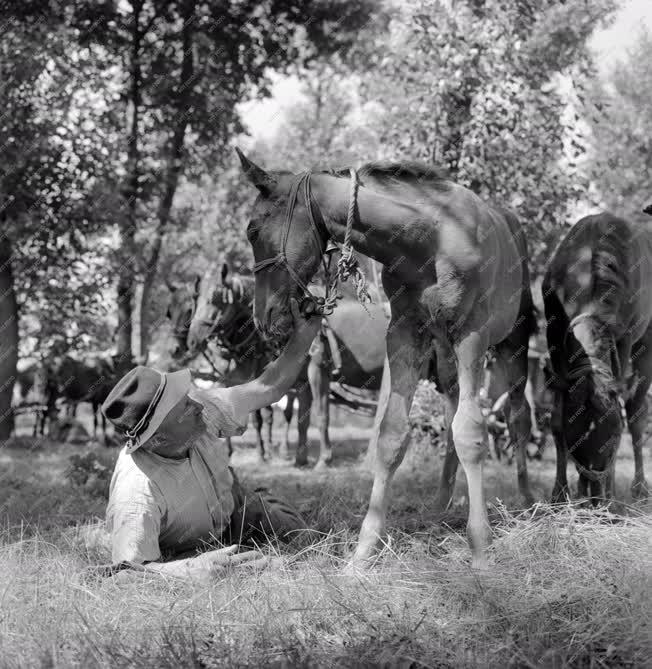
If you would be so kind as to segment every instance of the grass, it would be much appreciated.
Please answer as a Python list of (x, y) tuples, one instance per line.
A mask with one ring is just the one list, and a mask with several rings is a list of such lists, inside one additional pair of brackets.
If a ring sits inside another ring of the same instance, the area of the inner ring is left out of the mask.
[[(127, 583), (94, 577), (87, 567), (107, 560), (106, 548), (84, 540), (83, 524), (103, 516), (105, 502), (94, 488), (74, 487), (64, 478), (67, 457), (82, 449), (49, 444), (36, 451), (8, 447), (0, 452), (0, 466), (5, 473), (0, 491), (4, 527), (0, 536), (0, 667), (644, 667), (652, 656), (650, 551), (652, 524), (649, 506), (633, 507), (627, 493), (632, 474), (631, 451), (627, 446), (619, 453), (617, 491), (624, 504), (622, 514), (586, 510), (574, 505), (519, 510), (514, 469), (492, 461), (487, 467), (487, 488), (494, 536), (488, 573), (472, 573), (464, 532), (466, 488), (460, 471), (452, 511), (440, 517), (433, 510), (440, 460), (425, 444), (416, 445), (397, 474), (389, 520), (391, 540), (372, 572), (349, 575), (342, 568), (354, 545), (371, 486), (371, 477), (357, 461), (366, 434), (362, 428), (335, 431), (337, 465), (327, 472), (297, 471), (286, 463), (256, 464), (246, 435), (236, 445), (234, 467), (247, 486), (268, 485), (297, 504), (322, 537), (314, 545), (297, 544), (282, 548), (283, 558), (262, 571), (233, 571), (210, 585), (186, 584), (141, 575)], [(535, 496), (542, 501), (552, 488), (554, 454), (547, 452), (543, 462), (529, 463)], [(97, 448), (98, 457), (110, 459), (115, 453)]]

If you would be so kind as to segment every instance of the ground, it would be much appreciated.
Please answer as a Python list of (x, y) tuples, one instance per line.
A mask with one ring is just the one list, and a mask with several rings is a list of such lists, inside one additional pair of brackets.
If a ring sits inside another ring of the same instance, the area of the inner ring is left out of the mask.
[[(281, 558), (264, 570), (232, 572), (205, 586), (144, 577), (125, 583), (96, 577), (87, 568), (108, 559), (101, 546), (90, 546), (79, 527), (104, 517), (106, 480), (117, 451), (99, 446), (72, 446), (21, 438), (0, 451), (2, 538), (0, 542), (0, 667), (336, 667), (644, 667), (652, 656), (649, 553), (652, 520), (650, 505), (634, 506), (628, 491), (633, 471), (631, 447), (624, 443), (617, 461), (618, 514), (582, 509), (577, 504), (554, 508), (545, 504), (554, 476), (554, 449), (548, 449), (542, 462), (529, 462), (534, 494), (541, 504), (525, 511), (519, 506), (514, 468), (492, 460), (485, 469), (494, 537), (488, 573), (472, 573), (464, 532), (466, 501), (464, 476), (460, 471), (452, 509), (443, 517), (433, 511), (441, 458), (427, 442), (415, 443), (397, 475), (389, 519), (391, 541), (374, 569), (363, 575), (343, 571), (365, 511), (372, 480), (362, 460), (370, 422), (344, 413), (335, 417), (332, 438), (336, 455), (333, 467), (325, 471), (296, 470), (287, 462), (256, 464), (252, 430), (236, 441), (233, 465), (247, 487), (266, 486), (293, 501), (322, 535), (312, 546), (300, 541), (281, 550)], [(652, 475), (652, 459), (646, 450), (648, 480)], [(311, 429), (311, 446), (315, 450), (317, 433)], [(79, 456), (71, 475), (70, 456)], [(568, 467), (573, 486), (577, 474)]]

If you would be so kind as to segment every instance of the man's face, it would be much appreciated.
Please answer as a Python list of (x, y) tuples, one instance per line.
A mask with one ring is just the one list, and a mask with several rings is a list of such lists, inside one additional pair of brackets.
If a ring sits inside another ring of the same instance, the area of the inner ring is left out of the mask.
[[(167, 415), (153, 436), (150, 450), (166, 457), (184, 456), (195, 440), (205, 431), (206, 427), (202, 417), (202, 404), (185, 395)], [(149, 444), (143, 445), (146, 449)]]

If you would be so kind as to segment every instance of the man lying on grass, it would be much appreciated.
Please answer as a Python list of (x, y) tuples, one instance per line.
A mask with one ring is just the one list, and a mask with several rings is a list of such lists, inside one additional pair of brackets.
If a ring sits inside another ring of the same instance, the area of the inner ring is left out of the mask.
[[(228, 453), (222, 437), (241, 435), (246, 427), (249, 413), (278, 401), (289, 391), (304, 363), (307, 352), (320, 327), (320, 318), (304, 319), (299, 313), (296, 302), (292, 300), (291, 307), (296, 326), (294, 333), (281, 354), (256, 380), (234, 387), (203, 390), (192, 385), (189, 369), (167, 374), (142, 366), (134, 368), (118, 382), (102, 406), (103, 413), (128, 440), (117, 461), (111, 483), (106, 518), (107, 529), (111, 536), (113, 564), (107, 572), (112, 574), (127, 568), (181, 577), (206, 577), (228, 566), (263, 563), (265, 559), (259, 551), (237, 552), (240, 546), (275, 538), (286, 540), (299, 530), (308, 529), (298, 513), (288, 505), (262, 490), (251, 495), (244, 492), (228, 464)], [(218, 544), (229, 547), (199, 553)]]

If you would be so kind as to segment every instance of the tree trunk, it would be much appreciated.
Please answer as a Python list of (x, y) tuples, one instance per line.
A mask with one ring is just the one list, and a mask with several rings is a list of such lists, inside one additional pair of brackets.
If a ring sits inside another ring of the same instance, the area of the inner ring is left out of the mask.
[(179, 179), (183, 171), (183, 156), (187, 126), (189, 119), (188, 109), (190, 104), (191, 81), (195, 75), (193, 57), (193, 21), (196, 3), (191, 0), (184, 5), (182, 34), (183, 56), (177, 99), (177, 112), (172, 133), (170, 152), (167, 163), (163, 193), (161, 197), (157, 214), (158, 222), (149, 258), (145, 267), (140, 308), (140, 355), (147, 359), (150, 343), (150, 328), (148, 308), (150, 304), (153, 285), (156, 277), (162, 245)]
[(10, 239), (3, 235), (0, 239), (0, 442), (8, 439), (13, 428), (13, 415), (11, 406), (14, 383), (16, 378), (18, 354), (18, 308), (15, 296), (11, 263), (12, 249)]
[(118, 355), (132, 357), (132, 317), (136, 256), (135, 235), (138, 223), (139, 182), (140, 170), (140, 137), (141, 83), (142, 79), (140, 62), (142, 34), (139, 23), (143, 7), (143, 0), (134, 0), (132, 4), (133, 10), (130, 63), (131, 70), (130, 78), (129, 102), (131, 115), (128, 142), (127, 179), (124, 190), (124, 195), (127, 206), (127, 214), (122, 222), (121, 239), (122, 258), (118, 272), (117, 298), (118, 316), (118, 326), (116, 334), (116, 346)]

